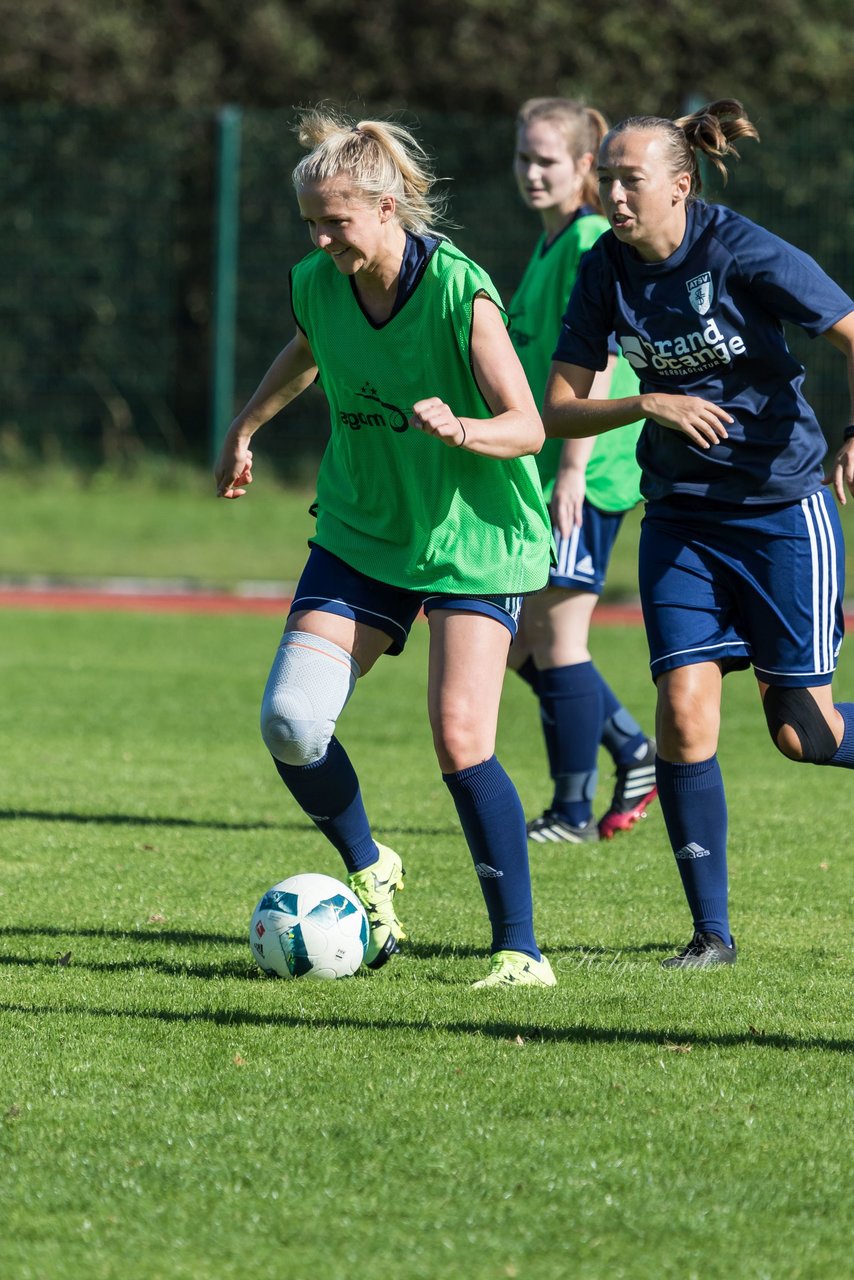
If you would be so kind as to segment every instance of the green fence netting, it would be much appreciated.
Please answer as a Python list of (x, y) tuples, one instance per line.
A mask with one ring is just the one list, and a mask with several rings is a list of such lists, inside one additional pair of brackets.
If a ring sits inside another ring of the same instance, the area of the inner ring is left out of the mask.
[[(0, 110), (0, 219), (6, 264), (0, 280), (0, 457), (16, 453), (93, 464), (121, 461), (150, 450), (207, 462), (211, 447), (211, 400), (218, 185), (217, 111), (125, 111), (8, 105)], [(751, 112), (762, 133), (762, 144), (747, 142), (727, 188), (709, 191), (810, 253), (850, 292), (854, 289), (851, 246), (854, 230), (854, 110), (807, 114), (776, 107)], [(289, 181), (299, 154), (290, 112), (253, 110), (240, 113), (239, 190), (236, 263), (236, 319), (233, 379), (235, 407), (244, 401), (292, 331), (287, 280), (289, 268), (309, 247)], [(447, 179), (454, 240), (488, 269), (505, 298), (509, 298), (537, 235), (538, 221), (519, 203), (512, 176), (513, 121), (419, 114), (402, 114), (435, 158), (436, 171)], [(325, 408), (321, 392), (311, 390), (265, 430), (263, 449), (285, 475), (312, 467), (326, 438)], [(794, 334), (792, 344), (808, 368), (807, 388), (832, 445), (849, 414), (843, 362), (827, 343)]]

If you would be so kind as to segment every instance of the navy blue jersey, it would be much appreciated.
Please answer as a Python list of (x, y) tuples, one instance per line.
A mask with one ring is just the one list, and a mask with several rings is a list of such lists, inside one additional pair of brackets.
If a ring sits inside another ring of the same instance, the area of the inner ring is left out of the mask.
[(696, 495), (727, 504), (762, 504), (799, 500), (820, 488), (826, 444), (818, 422), (802, 391), (804, 371), (787, 347), (782, 321), (795, 322), (811, 336), (821, 334), (854, 309), (854, 303), (809, 256), (730, 209), (693, 200), (688, 207), (686, 233), (680, 246), (666, 261), (646, 262), (608, 230), (584, 257), (566, 312), (554, 359), (593, 370), (606, 368), (609, 336), (615, 331), (621, 348), (638, 375), (642, 391), (697, 395), (718, 405), (732, 415), (727, 438), (705, 451), (677, 432), (647, 419), (638, 443), (638, 460), (643, 470), (642, 493), (649, 500), (676, 494)]

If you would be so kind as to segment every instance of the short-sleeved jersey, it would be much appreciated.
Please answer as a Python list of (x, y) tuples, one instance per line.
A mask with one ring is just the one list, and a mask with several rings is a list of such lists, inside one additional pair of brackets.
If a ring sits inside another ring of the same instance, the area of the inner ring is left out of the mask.
[(683, 493), (729, 504), (792, 502), (818, 490), (826, 445), (814, 413), (803, 395), (804, 370), (787, 348), (782, 321), (795, 322), (811, 336), (823, 333), (854, 308), (854, 303), (809, 256), (730, 209), (695, 201), (688, 206), (686, 231), (681, 246), (664, 262), (646, 262), (608, 231), (584, 259), (564, 320), (554, 359), (594, 370), (606, 367), (609, 334), (615, 332), (621, 348), (639, 376), (642, 390), (699, 395), (732, 414), (727, 438), (704, 451), (681, 434), (648, 420), (639, 439), (638, 456), (643, 472), (641, 489), (648, 501)]
[(501, 308), (500, 299), (488, 275), (447, 240), (440, 240), (429, 254), (403, 305), (385, 322), (376, 324), (362, 310), (352, 279), (339, 273), (329, 256), (315, 249), (291, 271), (291, 296), (295, 319), (307, 337), (331, 411), (331, 437), (317, 473), (317, 531), (312, 541), (370, 577), (393, 586), (449, 594), (521, 594), (542, 588), (548, 577), (551, 549), (550, 525), (534, 458), (495, 459), (451, 447), (408, 425), (414, 402), (437, 395), (460, 417), (488, 418), (492, 413), (476, 383), (472, 367), (471, 338), (475, 297), (485, 295)]
[[(541, 410), (555, 342), (567, 301), (577, 276), (580, 259), (608, 227), (607, 220), (588, 206), (581, 206), (573, 220), (549, 243), (542, 234), (509, 306), (510, 335)], [(602, 435), (597, 440), (586, 471), (587, 497), (596, 507), (608, 511), (628, 510), (639, 501), (639, 469), (635, 457), (636, 445), (642, 422)], [(550, 497), (564, 441), (550, 438), (536, 459), (546, 495)], [(638, 379), (625, 359), (619, 356), (610, 388), (611, 397), (637, 394)]]

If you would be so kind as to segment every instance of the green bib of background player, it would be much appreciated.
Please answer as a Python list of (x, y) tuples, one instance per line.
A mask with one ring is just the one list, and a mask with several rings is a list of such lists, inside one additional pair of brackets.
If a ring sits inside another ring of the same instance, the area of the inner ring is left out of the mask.
[[(576, 217), (547, 248), (542, 235), (510, 304), (510, 335), (540, 409), (563, 314), (582, 256), (609, 226), (605, 218), (595, 214)], [(636, 442), (643, 424), (639, 422), (618, 431), (607, 432), (598, 437), (586, 470), (586, 496), (592, 504), (604, 511), (628, 510), (640, 500), (639, 471), (635, 456)], [(564, 440), (548, 440), (536, 460), (546, 496), (550, 497)], [(638, 379), (622, 355), (618, 358), (609, 393), (614, 398), (638, 394)]]
[[(407, 302), (390, 320), (376, 327), (361, 310), (350, 282), (321, 251), (311, 253), (291, 271), (294, 316), (308, 338), (331, 410), (331, 437), (319, 469), (317, 531), (313, 541), (370, 577), (401, 588), (456, 594), (519, 594), (543, 588), (548, 576), (551, 545), (549, 519), (533, 457), (500, 460), (450, 448), (407, 424), (415, 402), (434, 395), (445, 401), (459, 417), (491, 417), (490, 408), (472, 385), (470, 343), (474, 298), (482, 292), (501, 306), (490, 278), (449, 242), (441, 240)], [(425, 352), (430, 353), (429, 374), (424, 375)]]

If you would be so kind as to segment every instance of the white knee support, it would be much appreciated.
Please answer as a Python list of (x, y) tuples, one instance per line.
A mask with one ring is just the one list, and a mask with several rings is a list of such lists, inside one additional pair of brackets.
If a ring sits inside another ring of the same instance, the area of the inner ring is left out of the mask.
[(267, 748), (276, 759), (288, 765), (304, 766), (322, 758), (326, 751), (337, 721), (351, 695), (360, 672), (359, 666), (348, 652), (331, 641), (309, 633), (293, 631), (284, 634), (264, 692), (261, 713), (261, 733)]

